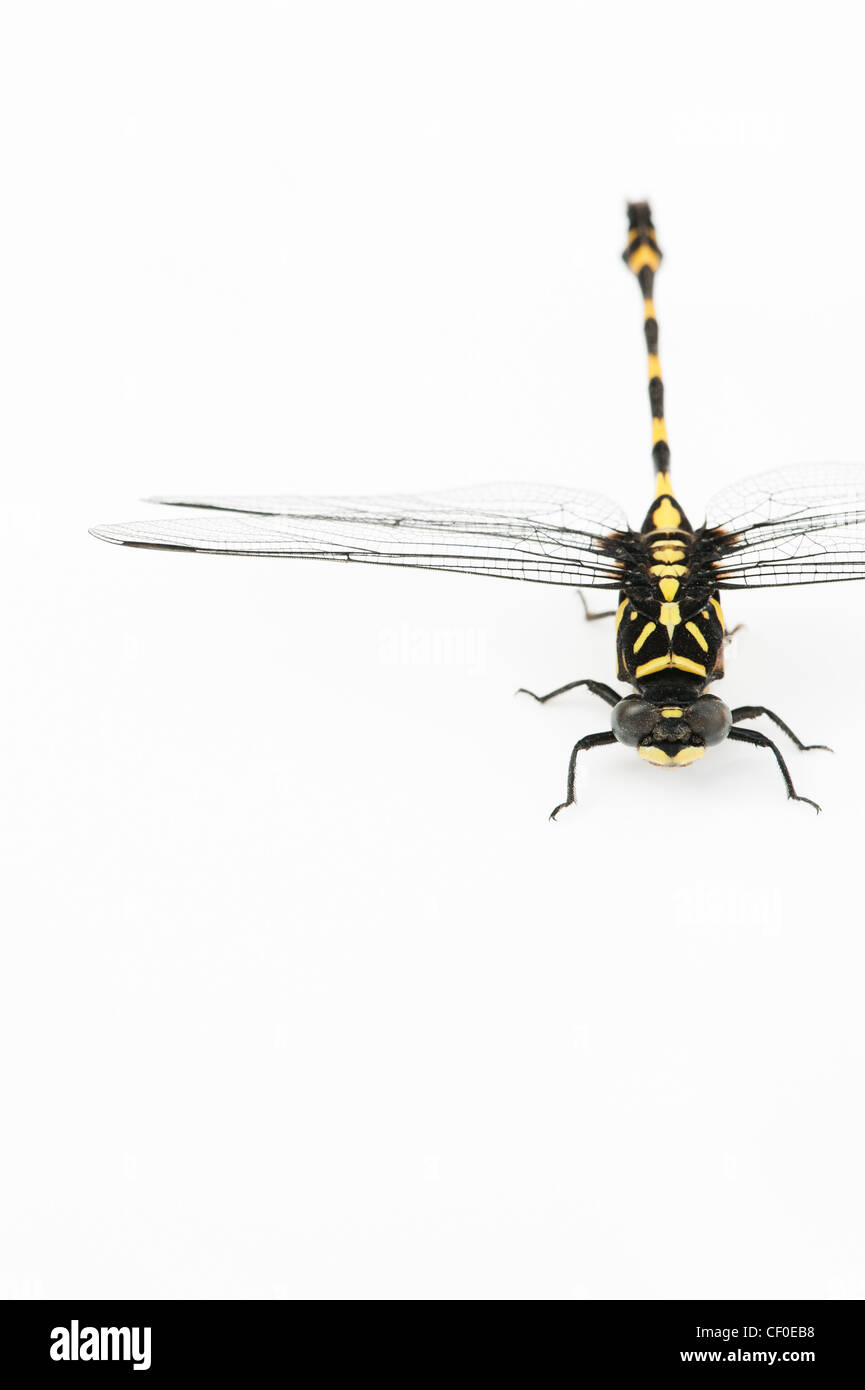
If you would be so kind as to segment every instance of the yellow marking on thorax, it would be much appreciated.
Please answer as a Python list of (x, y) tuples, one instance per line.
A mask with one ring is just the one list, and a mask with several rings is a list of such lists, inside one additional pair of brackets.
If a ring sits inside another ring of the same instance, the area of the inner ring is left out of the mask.
[[(674, 530), (680, 526), (682, 521), (681, 514), (668, 497), (664, 496), (652, 513), (652, 521), (657, 530)], [(659, 439), (666, 440), (666, 434), (663, 421), (653, 421), (653, 443), (657, 443)], [(662, 426), (662, 433), (656, 436), (656, 426)]]
[(709, 601), (715, 611), (722, 628), (725, 628), (725, 621), (720, 602), (715, 597), (710, 597)]
[(638, 678), (651, 674), (666, 668), (672, 665), (670, 654), (667, 654), (644, 663), (636, 668), (635, 677)]
[(645, 642), (657, 626), (654, 622), (650, 621), (645, 624), (636, 640), (633, 644), (633, 651), (635, 654), (640, 651)]
[(661, 377), (661, 368), (659, 358), (657, 354), (651, 353), (648, 356), (648, 371), (650, 380)]
[(668, 442), (666, 424), (663, 418), (652, 418), (652, 442), (653, 446), (661, 442)]
[(656, 561), (681, 565), (684, 560), (684, 551), (683, 547), (663, 541), (659, 542), (652, 542), (653, 558)]
[(666, 719), (678, 719), (683, 717), (683, 711), (681, 707), (666, 707), (661, 710), (661, 716)]
[(671, 656), (671, 664), (674, 668), (702, 676), (706, 676), (706, 669), (704, 665), (673, 653)]
[(636, 274), (645, 266), (649, 266), (654, 272), (658, 269), (661, 259), (660, 254), (647, 245), (643, 245), (636, 248), (629, 258), (628, 263), (629, 268)]
[(669, 473), (664, 472), (657, 474), (656, 487), (656, 497), (661, 497), (667, 495), (672, 495), (672, 490)]
[(704, 652), (708, 651), (708, 643), (704, 635), (697, 625), (693, 622), (689, 622), (685, 624), (686, 629), (693, 637)]
[(616, 612), (615, 626), (617, 632), (621, 623), (624, 612), (629, 600), (626, 597), (619, 605)]
[(706, 666), (674, 653), (668, 653), (667, 655), (653, 659), (637, 667), (635, 673), (635, 678), (640, 678), (670, 667), (701, 676), (706, 676)]
[(662, 623), (666, 627), (669, 639), (672, 640), (675, 628), (681, 620), (679, 604), (674, 602), (664, 602), (660, 608), (660, 618)]
[[(664, 577), (659, 580), (659, 586), (665, 602), (671, 602), (675, 599), (679, 589), (679, 582), (677, 578), (671, 577)], [(680, 567), (670, 567), (674, 569)]]
[(707, 609), (703, 609), (700, 614), (703, 619), (709, 619), (709, 612)]
[(629, 615), (630, 620), (632, 621), (636, 620), (637, 616), (638, 616), (636, 611), (632, 610)]
[(639, 755), (652, 764), (664, 767), (674, 767), (687, 765), (703, 756), (705, 752), (705, 746), (690, 745), (682, 747), (672, 757), (659, 748), (648, 746), (638, 748)]

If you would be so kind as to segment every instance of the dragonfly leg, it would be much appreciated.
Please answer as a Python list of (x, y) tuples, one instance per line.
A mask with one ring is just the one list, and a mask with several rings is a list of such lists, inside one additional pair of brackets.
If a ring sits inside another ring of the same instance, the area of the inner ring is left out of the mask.
[(746, 624), (740, 622), (730, 629), (725, 628), (724, 633), (724, 640), (725, 644), (729, 644), (736, 633), (744, 628)]
[(799, 796), (796, 792), (786, 763), (780, 751), (773, 741), (758, 731), (752, 730), (740, 729), (733, 727), (727, 736), (730, 740), (742, 742), (768, 748), (772, 751), (784, 780), (787, 791), (788, 798), (810, 804), (819, 814), (821, 807), (811, 799)]
[(736, 708), (731, 711), (734, 723), (759, 717), (766, 716), (776, 724), (791, 740), (800, 751), (811, 751), (815, 750), (834, 751), (826, 745), (805, 745), (779, 716), (769, 709), (762, 706), (746, 706)]
[(594, 612), (590, 610), (582, 591), (578, 589), (577, 592), (583, 607), (585, 620), (589, 622), (615, 616), (617, 610), (613, 609)]
[(555, 697), (578, 687), (584, 686), (612, 707), (620, 702), (623, 697), (606, 684), (589, 679), (581, 679), (567, 684), (541, 696), (525, 688), (521, 688), (515, 693), (525, 693), (540, 703), (544, 703)]
[(576, 743), (572, 751), (569, 764), (566, 800), (555, 808), (550, 815), (550, 820), (555, 820), (559, 812), (575, 803), (575, 779), (576, 763), (578, 755), (581, 751), (591, 748), (616, 743), (616, 738), (612, 731), (605, 731), (585, 736)]

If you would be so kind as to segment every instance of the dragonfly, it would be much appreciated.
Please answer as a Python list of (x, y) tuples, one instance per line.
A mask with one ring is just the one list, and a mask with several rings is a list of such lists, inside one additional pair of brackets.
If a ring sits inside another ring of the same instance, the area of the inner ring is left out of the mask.
[(578, 738), (569, 758), (565, 799), (551, 812), (551, 819), (575, 803), (576, 770), (581, 753), (622, 743), (654, 767), (681, 768), (700, 760), (710, 748), (729, 740), (771, 750), (790, 799), (821, 808), (797, 792), (780, 748), (766, 733), (741, 725), (764, 715), (803, 752), (826, 746), (803, 743), (778, 714), (760, 703), (731, 708), (708, 687), (723, 678), (727, 630), (720, 599), (725, 591), (865, 579), (865, 467), (858, 465), (805, 465), (772, 470), (725, 488), (707, 503), (704, 522), (692, 527), (672, 488), (653, 283), (662, 259), (648, 202), (628, 203), (628, 236), (623, 258), (641, 289), (651, 415), (654, 496), (640, 529), (631, 528), (620, 505), (595, 491), (521, 483), (487, 485), (416, 494), (336, 496), (167, 495), (147, 499), (183, 514), (92, 528), (93, 536), (129, 547), (412, 567), (617, 592), (616, 608), (590, 617), (615, 616), (617, 680), (632, 689), (626, 694), (597, 679), (577, 678), (543, 695), (521, 690), (543, 704), (581, 686), (610, 707), (610, 727)]

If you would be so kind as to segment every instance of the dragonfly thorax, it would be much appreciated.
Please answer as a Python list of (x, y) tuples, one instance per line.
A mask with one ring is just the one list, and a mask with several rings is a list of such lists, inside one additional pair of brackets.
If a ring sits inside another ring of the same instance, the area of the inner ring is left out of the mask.
[(722, 676), (724, 624), (714, 572), (699, 559), (694, 563), (697, 538), (675, 498), (665, 492), (651, 507), (639, 536), (637, 554), (632, 553), (617, 612), (618, 676), (646, 695), (645, 682), (660, 674), (688, 674), (704, 685)]

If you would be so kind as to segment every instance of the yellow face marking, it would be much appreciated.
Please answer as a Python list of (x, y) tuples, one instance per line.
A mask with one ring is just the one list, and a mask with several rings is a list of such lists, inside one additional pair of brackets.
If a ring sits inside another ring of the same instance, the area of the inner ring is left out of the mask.
[(661, 368), (658, 355), (650, 353), (648, 358), (649, 380), (661, 377)]
[(633, 653), (638, 653), (650, 635), (656, 628), (656, 624), (650, 621), (645, 624), (633, 645)]
[(679, 589), (679, 583), (678, 579), (671, 577), (666, 577), (659, 580), (659, 587), (665, 601), (669, 603), (675, 599)]
[(714, 609), (722, 628), (725, 628), (725, 620), (720, 603), (715, 597), (710, 597), (709, 601)]
[(671, 654), (670, 665), (677, 669), (705, 677), (707, 673), (704, 665), (673, 653), (675, 654)]
[(666, 707), (661, 710), (661, 718), (670, 719), (678, 719), (683, 717), (683, 711), (681, 707)]
[(617, 632), (621, 623), (624, 612), (628, 602), (626, 597), (619, 605), (616, 612), (615, 626)]
[(685, 746), (671, 757), (659, 748), (648, 746), (638, 748), (639, 755), (652, 764), (665, 767), (675, 767), (687, 765), (703, 756), (705, 752), (704, 746)]
[(684, 559), (684, 551), (682, 547), (662, 542), (661, 543), (655, 542), (652, 546), (654, 559), (661, 562), (681, 564)]
[[(660, 612), (661, 621), (666, 627), (669, 639), (672, 640), (674, 631), (681, 619), (679, 604), (674, 602), (666, 602), (661, 605)], [(662, 581), (665, 582), (676, 582), (674, 581)]]
[(661, 258), (660, 254), (647, 245), (643, 245), (636, 248), (629, 258), (628, 263), (630, 269), (636, 274), (645, 266), (649, 266), (654, 272), (659, 268)]
[(693, 622), (686, 623), (686, 629), (697, 642), (704, 652), (708, 651), (708, 643), (700, 628)]
[(652, 442), (653, 446), (660, 442), (668, 442), (666, 424), (664, 419), (652, 418)]
[[(658, 530), (674, 530), (680, 526), (682, 521), (681, 514), (668, 497), (664, 496), (652, 513), (652, 522)], [(653, 421), (653, 443), (657, 443), (659, 439), (667, 439), (665, 430), (655, 439), (655, 427), (659, 425), (663, 428), (663, 421)]]
[(664, 472), (657, 474), (656, 487), (656, 496), (661, 497), (665, 495), (671, 495), (672, 491), (669, 473)]

